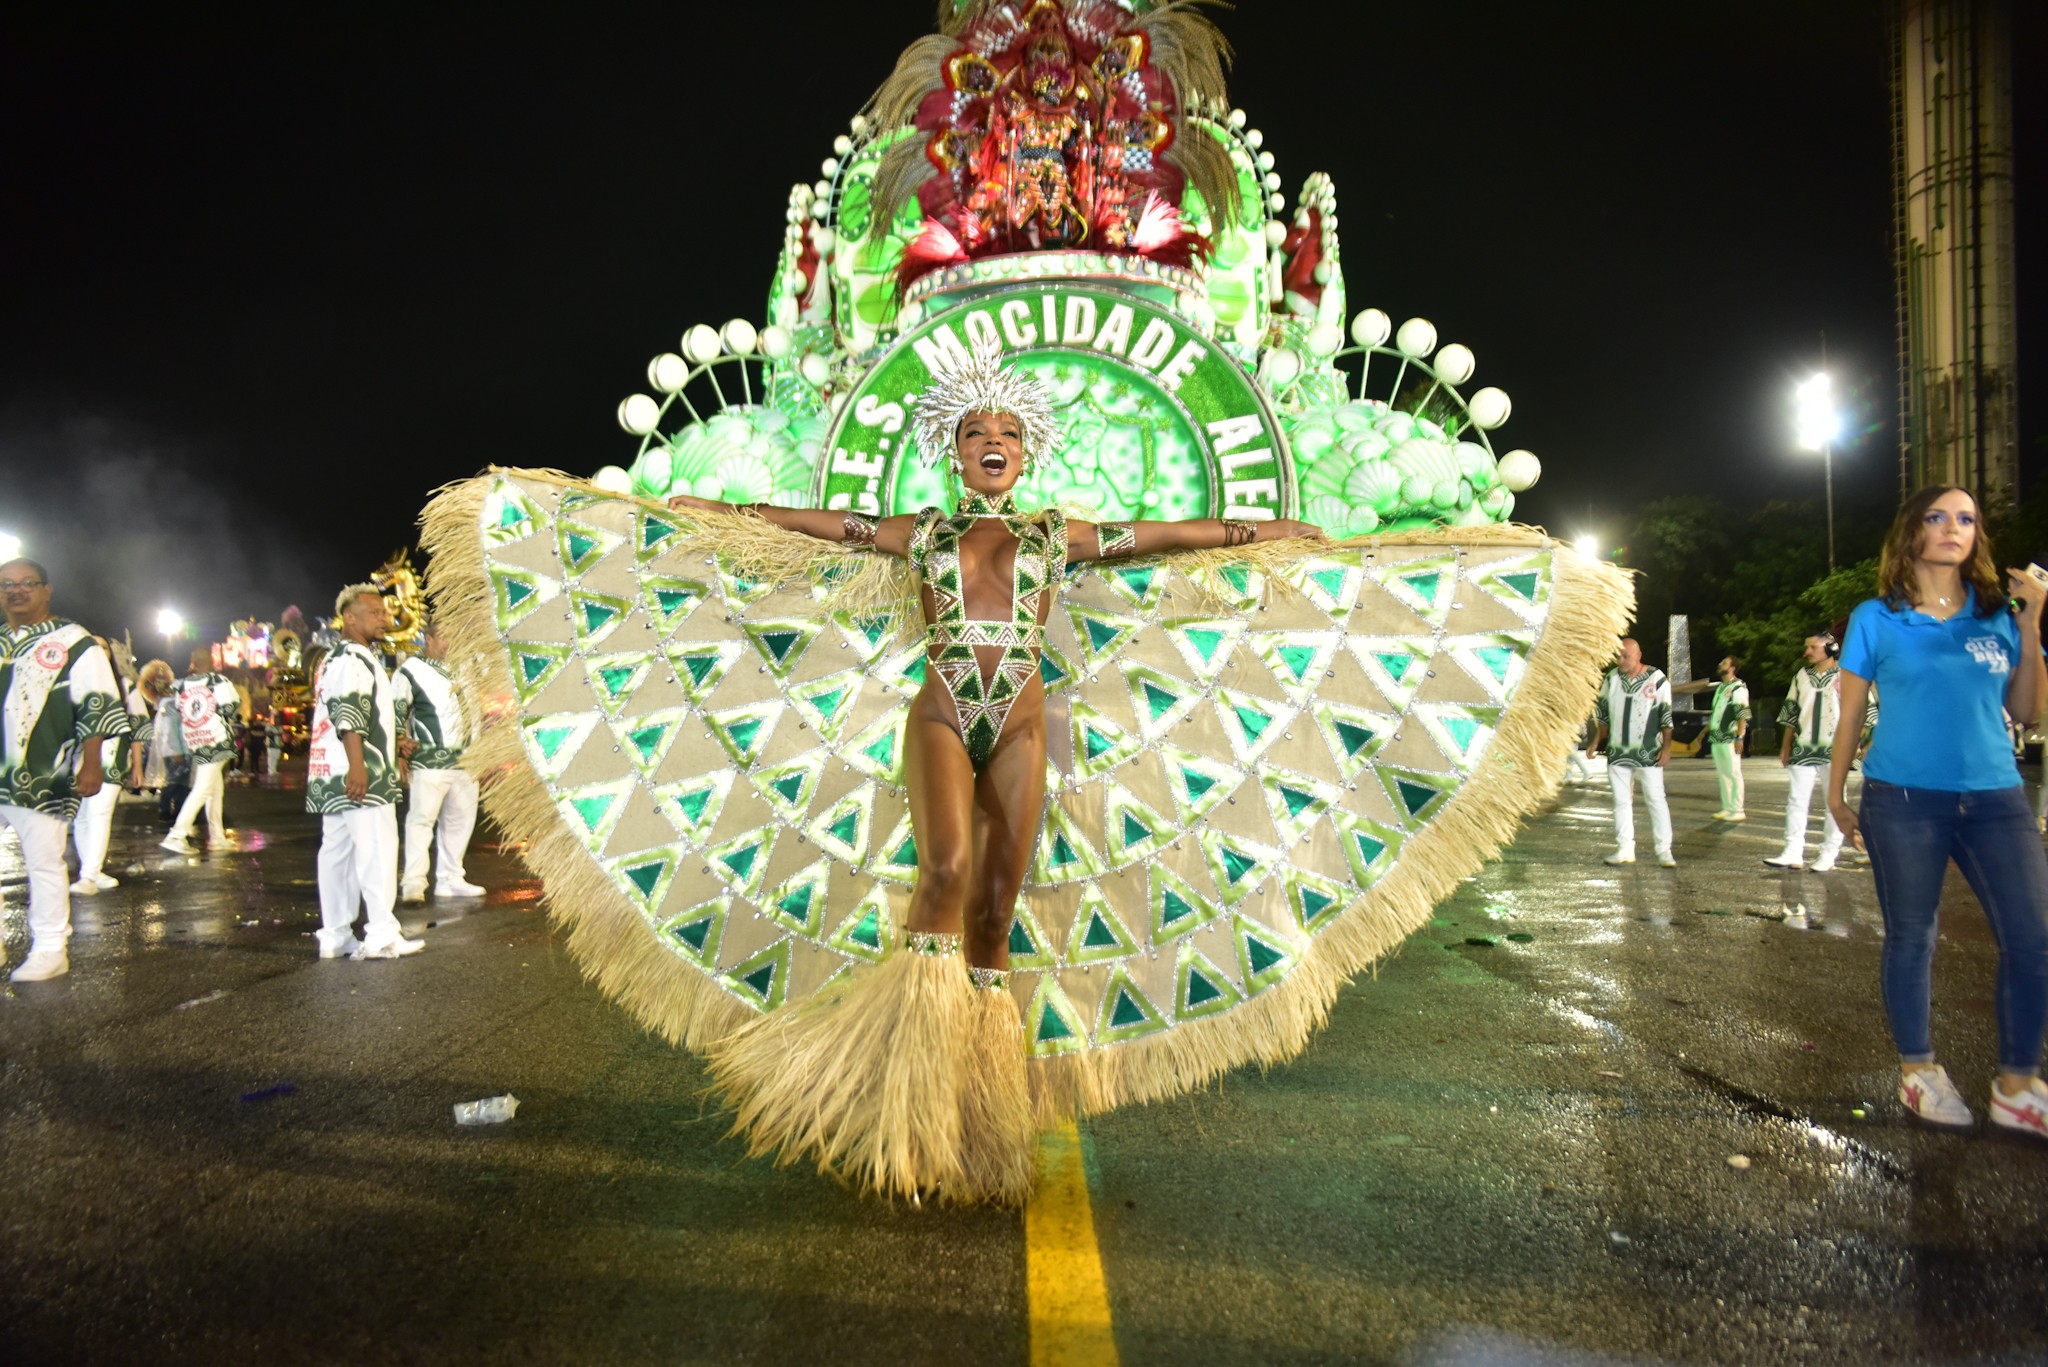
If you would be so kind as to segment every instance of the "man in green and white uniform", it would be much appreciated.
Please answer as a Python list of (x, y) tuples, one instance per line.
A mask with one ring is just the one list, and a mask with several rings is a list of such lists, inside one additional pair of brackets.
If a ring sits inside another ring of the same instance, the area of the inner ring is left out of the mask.
[(393, 675), (393, 689), (400, 732), (412, 745), (400, 896), (406, 903), (424, 901), (429, 864), (429, 843), (434, 845), (437, 897), (475, 897), (486, 890), (465, 880), (464, 859), (477, 814), (478, 784), (460, 765), (469, 738), (454, 678), (445, 661), (446, 641), (432, 621), (422, 628), (423, 654), (403, 661)]
[[(397, 744), (392, 684), (372, 645), (389, 630), (389, 617), (380, 591), (372, 584), (356, 584), (344, 589), (335, 602), (345, 640), (323, 661), (316, 683), (307, 783), (307, 809), (322, 817), (322, 840), (317, 862), (322, 928), (316, 935), (320, 958), (387, 959), (423, 949), (423, 941), (405, 938), (395, 916), (398, 846), (396, 815), (402, 772)], [(361, 940), (352, 931), (359, 905), (367, 915)]]
[(16, 981), (39, 981), (67, 974), (70, 903), (64, 854), (67, 830), (81, 799), (98, 794), (103, 784), (103, 740), (126, 734), (129, 725), (109, 658), (84, 628), (51, 615), (48, 575), (38, 562), (17, 558), (0, 565), (0, 601), (4, 601), (8, 627), (0, 642), (0, 821), (17, 832), (27, 873), (32, 950), (11, 977)]
[(1722, 660), (1717, 669), (1719, 680), (1714, 689), (1707, 730), (1707, 737), (1716, 769), (1719, 794), (1719, 808), (1713, 815), (1716, 820), (1746, 821), (1742, 753), (1752, 712), (1749, 689), (1738, 673), (1740, 661), (1731, 655)]
[(202, 645), (191, 652), (189, 674), (178, 682), (169, 701), (181, 719), (183, 744), (190, 761), (190, 791), (161, 847), (176, 853), (191, 853), (188, 838), (202, 811), (208, 824), (208, 849), (234, 848), (223, 824), (224, 772), (235, 751), (233, 725), (240, 715), (241, 697), (233, 682), (212, 668), (212, 650)]
[[(1840, 670), (1835, 663), (1840, 647), (1831, 633), (1821, 633), (1806, 638), (1803, 666), (1793, 680), (1778, 716), (1781, 733), (1780, 764), (1786, 766), (1789, 781), (1786, 814), (1785, 845), (1779, 854), (1764, 861), (1771, 866), (1796, 869), (1804, 864), (1809, 806), (1815, 785), (1827, 773), (1839, 711)], [(1826, 873), (1834, 868), (1844, 837), (1823, 803), (1824, 821), (1823, 842), (1811, 871)]]
[(1595, 752), (1605, 743), (1618, 849), (1604, 860), (1611, 866), (1635, 861), (1633, 787), (1639, 776), (1650, 815), (1657, 860), (1664, 867), (1675, 866), (1672, 829), (1664, 781), (1673, 724), (1670, 691), (1665, 674), (1644, 664), (1639, 645), (1633, 638), (1622, 639), (1618, 663), (1604, 678), (1597, 700)]

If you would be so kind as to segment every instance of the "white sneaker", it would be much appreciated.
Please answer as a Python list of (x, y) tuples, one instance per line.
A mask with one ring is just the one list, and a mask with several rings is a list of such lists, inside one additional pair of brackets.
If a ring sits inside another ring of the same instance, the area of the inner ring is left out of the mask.
[(1766, 858), (1763, 862), (1769, 866), (1786, 869), (1800, 869), (1805, 865), (1803, 851), (1785, 850), (1775, 856)]
[(160, 848), (179, 854), (188, 854), (193, 853), (192, 847), (184, 837), (175, 835), (167, 835), (159, 844)]
[(1833, 853), (1823, 852), (1808, 869), (1812, 872), (1824, 874), (1831, 872), (1835, 869), (1837, 856)]
[(1994, 1083), (1992, 1087), (1990, 1113), (1994, 1125), (2041, 1138), (2048, 1138), (2048, 1085), (2036, 1076), (2017, 1097), (2009, 1097)]
[(375, 947), (361, 946), (352, 957), (359, 961), (393, 959), (404, 957), (423, 950), (425, 942), (421, 939), (407, 939), (402, 936)]
[(69, 889), (72, 894), (92, 896), (100, 892), (100, 886), (87, 877), (81, 877), (70, 884)]
[(209, 838), (206, 848), (211, 851), (231, 851), (238, 848), (238, 842), (231, 836), (224, 835), (219, 837)]
[(321, 945), (317, 956), (323, 960), (346, 958), (355, 959), (362, 949), (361, 941), (352, 936), (347, 940), (338, 945)]
[(1603, 862), (1608, 865), (1623, 865), (1635, 863), (1635, 856), (1632, 850), (1618, 850), (1605, 857)]
[(98, 890), (108, 890), (119, 886), (119, 880), (102, 872), (91, 875)]
[(461, 880), (437, 883), (436, 892), (437, 897), (479, 897), (486, 894), (486, 889), (478, 885)]
[(401, 903), (408, 904), (423, 904), (426, 899), (426, 892), (424, 887), (410, 887), (401, 889), (400, 896)]
[(43, 981), (68, 974), (68, 951), (62, 944), (52, 947), (35, 947), (19, 967), (11, 974), (11, 980), (17, 982)]
[(1677, 866), (1677, 862), (1672, 852), (1668, 850), (1658, 850), (1656, 856), (1657, 862), (1661, 867), (1670, 868)]
[(1722, 819), (1733, 822), (1743, 822), (1747, 820), (1746, 814), (1740, 810), (1726, 814)]
[(1900, 1102), (1914, 1118), (1935, 1128), (1965, 1130), (1974, 1128), (1974, 1117), (1942, 1066), (1932, 1065), (1902, 1076), (1899, 1091)]

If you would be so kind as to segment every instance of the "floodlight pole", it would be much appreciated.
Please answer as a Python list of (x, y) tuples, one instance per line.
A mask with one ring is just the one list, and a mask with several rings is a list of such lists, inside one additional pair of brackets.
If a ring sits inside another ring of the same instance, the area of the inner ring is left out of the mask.
[[(1824, 478), (1828, 541), (1828, 568), (1831, 576), (1836, 570), (1836, 550), (1832, 487), (1832, 441), (1835, 423), (1830, 422), (1823, 446)], [(1827, 374), (1827, 353), (1824, 329), (1820, 334), (1821, 372)]]

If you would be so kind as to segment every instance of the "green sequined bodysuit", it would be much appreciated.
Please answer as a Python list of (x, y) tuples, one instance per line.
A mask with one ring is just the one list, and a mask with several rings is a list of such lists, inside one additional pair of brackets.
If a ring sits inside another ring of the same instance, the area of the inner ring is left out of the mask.
[[(1040, 522), (1020, 515), (1010, 494), (995, 499), (969, 490), (951, 518), (932, 506), (919, 511), (910, 537), (910, 564), (933, 597), (935, 610), (926, 632), (928, 661), (954, 702), (958, 726), (973, 767), (978, 771), (993, 754), (1010, 709), (1038, 669), (1045, 638), (1039, 615), (1042, 603), (1065, 568), (1067, 553), (1067, 520), (1056, 508), (1045, 511)], [(959, 541), (977, 519), (998, 516), (1017, 541), (1008, 620), (970, 619), (966, 614)], [(975, 650), (977, 646), (1000, 647), (1003, 654), (985, 679)]]

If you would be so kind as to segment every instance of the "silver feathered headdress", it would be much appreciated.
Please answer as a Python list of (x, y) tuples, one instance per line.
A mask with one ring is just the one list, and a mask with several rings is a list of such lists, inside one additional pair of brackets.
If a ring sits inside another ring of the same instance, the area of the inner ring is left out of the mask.
[(981, 411), (1016, 416), (1022, 429), (1023, 467), (1028, 472), (1037, 458), (1058, 451), (1064, 443), (1064, 433), (1052, 405), (1052, 395), (1044, 383), (1019, 369), (1004, 369), (1000, 349), (983, 342), (977, 345), (965, 365), (939, 368), (913, 405), (912, 420), (916, 443), (927, 464), (956, 463), (958, 425), (970, 413)]

